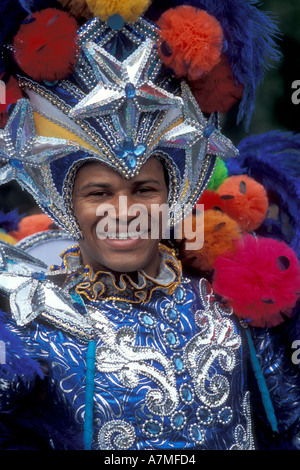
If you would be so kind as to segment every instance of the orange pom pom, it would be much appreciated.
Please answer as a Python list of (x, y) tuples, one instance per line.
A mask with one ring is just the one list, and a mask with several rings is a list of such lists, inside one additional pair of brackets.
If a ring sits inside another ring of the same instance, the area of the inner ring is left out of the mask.
[(14, 232), (10, 232), (10, 236), (14, 237), (18, 241), (26, 237), (34, 234), (40, 232), (46, 231), (50, 229), (53, 222), (47, 215), (42, 213), (43, 214), (35, 214), (27, 216), (20, 220), (18, 230)]
[(243, 231), (252, 231), (258, 228), (262, 223), (266, 217), (268, 209), (268, 199), (266, 191), (261, 184), (246, 175), (237, 175), (230, 177), (221, 184), (217, 191), (224, 203), (224, 211), (233, 219), (237, 222)]
[(220, 60), (223, 43), (223, 33), (221, 25), (216, 18), (204, 11), (190, 6), (185, 5), (167, 10), (159, 19), (157, 23), (160, 29), (160, 46), (159, 50), (160, 56), (167, 67), (171, 68), (178, 77), (186, 77), (191, 80), (195, 80), (201, 76), (208, 73), (217, 65)]
[(240, 239), (242, 235), (239, 227), (237, 223), (227, 215), (218, 210), (214, 210), (210, 209), (199, 215), (197, 223), (193, 215), (193, 230), (198, 229), (199, 233), (203, 232), (203, 245), (201, 249), (197, 250), (190, 249), (189, 245), (189, 241), (185, 241), (179, 248), (179, 257), (184, 267), (197, 272), (208, 272), (212, 270), (214, 262), (219, 255), (225, 252), (232, 252), (236, 250), (235, 241)]

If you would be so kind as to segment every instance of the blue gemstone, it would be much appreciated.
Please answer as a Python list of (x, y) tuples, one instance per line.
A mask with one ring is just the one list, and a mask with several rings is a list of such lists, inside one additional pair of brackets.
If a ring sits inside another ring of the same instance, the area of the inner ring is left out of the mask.
[(156, 435), (160, 433), (160, 427), (159, 423), (155, 422), (149, 422), (145, 424), (145, 429), (149, 434)]
[(127, 159), (127, 163), (128, 167), (132, 169), (136, 167), (137, 163), (137, 161), (135, 155), (133, 153), (129, 153), (131, 154), (128, 154)]
[(198, 417), (201, 421), (202, 422), (208, 424), (211, 420), (211, 416), (209, 410), (205, 409), (206, 408), (202, 408), (198, 410)]
[(176, 338), (175, 334), (171, 331), (170, 331), (166, 334), (166, 338), (170, 345), (175, 345), (176, 343)]
[(118, 145), (119, 146), (114, 147), (114, 151), (119, 158), (125, 158), (127, 154), (127, 151), (124, 150), (124, 148)]
[(116, 31), (121, 29), (122, 28), (124, 24), (124, 20), (122, 16), (119, 14), (113, 14), (108, 18), (107, 23), (110, 28)]
[(135, 86), (131, 83), (127, 83), (125, 87), (125, 93), (127, 98), (131, 99), (135, 97), (136, 95), (136, 90)]
[(178, 313), (176, 309), (172, 307), (170, 307), (166, 310), (166, 314), (168, 318), (170, 321), (174, 321), (178, 320)]
[(45, 280), (47, 276), (46, 275), (45, 273), (40, 272), (36, 272), (31, 274), (32, 278), (39, 280)]
[(200, 428), (198, 426), (194, 425), (192, 428), (192, 435), (193, 439), (197, 442), (201, 442), (202, 440), (202, 432)]
[(181, 394), (183, 399), (187, 402), (191, 402), (193, 398), (193, 395), (189, 386), (183, 386), (181, 390)]
[(183, 361), (180, 357), (175, 357), (177, 358), (174, 358), (173, 362), (175, 367), (178, 372), (182, 371), (184, 366)]
[(152, 317), (147, 314), (142, 314), (141, 318), (142, 320), (146, 326), (150, 326), (150, 327), (154, 325), (154, 321)]
[(143, 144), (139, 144), (135, 147), (134, 152), (136, 156), (140, 156), (143, 155), (146, 150), (146, 146)]
[(178, 428), (182, 427), (185, 421), (184, 417), (185, 418), (183, 413), (177, 412), (173, 417), (173, 424)]
[(23, 167), (23, 163), (19, 160), (16, 159), (12, 159), (10, 163), (11, 163), (12, 166), (18, 169), (22, 169)]
[(203, 133), (204, 137), (208, 138), (208, 136), (209, 138), (214, 131), (215, 129), (215, 126), (212, 124), (210, 125), (205, 129)]
[(219, 414), (219, 418), (222, 422), (226, 423), (230, 422), (231, 418), (232, 418), (232, 414), (230, 409), (223, 409)]
[(183, 289), (179, 287), (179, 289), (178, 287), (174, 293), (175, 299), (179, 302), (181, 302), (184, 298), (184, 291)]

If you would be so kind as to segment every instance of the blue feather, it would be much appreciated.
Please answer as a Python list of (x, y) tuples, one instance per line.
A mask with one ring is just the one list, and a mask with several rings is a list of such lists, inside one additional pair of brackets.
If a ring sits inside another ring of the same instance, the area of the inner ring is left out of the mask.
[(0, 229), (3, 229), (5, 232), (16, 231), (18, 228), (19, 223), (22, 217), (23, 216), (20, 216), (17, 209), (15, 209), (8, 212), (4, 212), (0, 210)]

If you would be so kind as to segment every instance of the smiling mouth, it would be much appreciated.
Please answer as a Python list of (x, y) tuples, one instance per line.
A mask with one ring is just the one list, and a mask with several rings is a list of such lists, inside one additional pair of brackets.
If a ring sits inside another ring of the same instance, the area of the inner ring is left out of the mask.
[(148, 231), (143, 231), (145, 232), (121, 232), (111, 233), (107, 232), (97, 233), (98, 238), (102, 239), (121, 240), (125, 240), (143, 238), (148, 238)]

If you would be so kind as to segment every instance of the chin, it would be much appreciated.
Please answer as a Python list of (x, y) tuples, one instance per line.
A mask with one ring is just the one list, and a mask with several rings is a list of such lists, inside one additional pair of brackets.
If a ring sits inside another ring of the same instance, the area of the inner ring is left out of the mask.
[(125, 258), (120, 263), (120, 259), (116, 262), (115, 263), (111, 260), (103, 265), (105, 266), (105, 270), (118, 273), (120, 274), (124, 273), (125, 274), (135, 273), (138, 271), (144, 270), (144, 266), (148, 266), (148, 263), (144, 262), (140, 259), (134, 262), (131, 257), (128, 261), (127, 263)]

